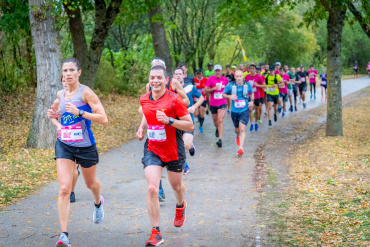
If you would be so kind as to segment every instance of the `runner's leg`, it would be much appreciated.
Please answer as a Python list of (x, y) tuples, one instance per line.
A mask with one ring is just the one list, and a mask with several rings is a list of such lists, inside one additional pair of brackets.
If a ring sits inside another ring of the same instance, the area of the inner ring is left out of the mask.
[(185, 194), (185, 186), (182, 182), (183, 172), (179, 173), (168, 171), (167, 170), (168, 178), (168, 179), (175, 193), (177, 204), (177, 205), (181, 205), (183, 203)]
[(75, 169), (73, 177), (72, 187), (72, 191), (73, 193), (78, 179), (78, 168), (77, 170), (78, 166), (76, 162), (75, 164)]
[(245, 125), (241, 122), (239, 120), (239, 124), (240, 138), (240, 147), (243, 147), (244, 145), (245, 140), (246, 136), (246, 125)]
[(226, 111), (227, 110), (218, 109), (217, 112), (218, 132), (219, 130), (219, 139), (221, 139), (222, 141), (224, 126), (224, 119)]
[(61, 228), (61, 232), (68, 232), (68, 226), (70, 211), (70, 195), (72, 187), (73, 176), (75, 167), (75, 162), (67, 159), (57, 159), (57, 173), (59, 184), (58, 208), (59, 218)]
[(147, 198), (146, 200), (148, 212), (152, 226), (153, 227), (158, 227), (159, 225), (160, 211), (160, 207), (158, 198), (159, 186), (161, 178), (163, 167), (155, 165), (149, 165), (151, 166), (147, 166), (144, 170), (147, 181)]

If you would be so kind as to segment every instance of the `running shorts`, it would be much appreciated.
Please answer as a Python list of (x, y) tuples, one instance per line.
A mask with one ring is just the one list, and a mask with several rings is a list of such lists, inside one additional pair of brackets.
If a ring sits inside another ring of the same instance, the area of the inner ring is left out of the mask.
[(144, 146), (144, 157), (142, 158), (142, 162), (144, 169), (149, 166), (153, 166), (151, 165), (157, 166), (166, 167), (168, 171), (174, 172), (177, 173), (182, 173), (185, 163), (185, 154), (182, 156), (177, 160), (172, 161), (168, 162), (163, 162), (158, 155), (157, 155), (152, 151), (147, 151), (148, 146), (148, 142), (147, 140)]
[(274, 102), (272, 103), (277, 104), (278, 103), (279, 95), (273, 95), (267, 94), (267, 102)]
[(288, 94), (281, 94), (280, 92), (280, 96), (284, 102), (288, 102)]
[(207, 108), (207, 101), (205, 99), (201, 105), (203, 107)]
[(239, 128), (239, 122), (240, 122), (245, 125), (247, 125), (249, 120), (249, 110), (246, 110), (240, 113), (231, 112), (231, 117), (235, 128)]
[(325, 84), (326, 85), (322, 84), (320, 85), (325, 88), (326, 89), (327, 89), (327, 85)]
[(225, 110), (227, 106), (227, 104), (222, 104), (224, 105), (216, 106), (210, 106), (210, 110), (212, 114), (217, 114), (217, 112), (219, 109), (224, 110)]
[(293, 89), (288, 89), (288, 95), (293, 95)]
[(66, 144), (57, 139), (55, 146), (55, 159), (67, 159), (77, 163), (81, 165), (81, 167), (85, 168), (89, 168), (99, 163), (99, 158), (98, 151), (95, 144), (91, 146), (87, 147), (73, 147)]
[(259, 106), (263, 104), (264, 104), (264, 98), (260, 98), (258, 99), (254, 99), (254, 104), (255, 106)]
[(299, 92), (302, 93), (303, 91), (307, 91), (307, 83), (301, 83), (303, 84), (299, 84)]

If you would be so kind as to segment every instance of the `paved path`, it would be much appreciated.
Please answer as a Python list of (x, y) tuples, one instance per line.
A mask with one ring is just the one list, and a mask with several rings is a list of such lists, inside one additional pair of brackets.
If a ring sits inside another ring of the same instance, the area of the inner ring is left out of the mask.
[[(184, 177), (186, 188), (186, 199), (188, 203), (187, 220), (182, 228), (175, 228), (172, 223), (175, 212), (175, 198), (164, 173), (164, 186), (168, 202), (161, 203), (161, 229), (166, 245), (179, 247), (192, 246), (261, 246), (256, 225), (261, 223), (257, 221), (256, 212), (257, 197), (255, 192), (258, 173), (255, 173), (253, 155), (258, 145), (266, 141), (270, 128), (275, 128), (280, 122), (290, 118), (295, 114), (289, 112), (284, 120), (279, 116), (278, 122), (271, 127), (267, 127), (267, 117), (262, 117), (263, 121), (258, 132), (247, 133), (246, 154), (241, 158), (237, 158), (236, 153), (235, 136), (230, 115), (225, 117), (225, 126), (226, 132), (223, 143), (223, 148), (217, 148), (211, 116), (206, 117), (203, 135), (199, 133), (197, 124), (195, 133), (196, 155), (188, 158), (190, 173)], [(93, 202), (92, 196), (85, 186), (82, 177), (78, 182), (76, 188), (77, 203), (72, 204), (69, 230), (72, 246), (143, 246), (149, 236), (151, 227), (146, 210), (146, 182), (142, 168), (141, 161), (144, 142), (134, 140), (101, 156), (98, 172), (98, 178), (102, 183), (102, 189), (105, 200), (105, 218), (99, 226), (92, 223)], [(7, 210), (0, 213), (0, 246), (12, 247), (37, 246), (54, 246), (60, 234), (57, 210), (58, 183), (54, 182), (14, 205), (9, 206)], [(343, 96), (347, 95), (370, 85), (370, 78), (343, 81)], [(326, 103), (319, 100), (308, 100), (306, 111)], [(300, 104), (298, 111), (304, 111)]]

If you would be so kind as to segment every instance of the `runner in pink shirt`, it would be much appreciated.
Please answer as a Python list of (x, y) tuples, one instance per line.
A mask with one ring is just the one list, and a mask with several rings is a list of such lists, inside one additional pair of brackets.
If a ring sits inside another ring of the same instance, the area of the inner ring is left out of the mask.
[(245, 81), (251, 84), (253, 90), (254, 96), (254, 101), (255, 117), (255, 121), (253, 124), (253, 107), (250, 108), (250, 121), (251, 125), (250, 127), (250, 131), (253, 131), (253, 125), (256, 132), (258, 130), (258, 126), (257, 122), (260, 118), (260, 112), (263, 112), (259, 109), (263, 107), (262, 106), (265, 98), (261, 98), (260, 92), (259, 88), (264, 88), (266, 87), (264, 81), (260, 75), (256, 74), (256, 66), (252, 63), (249, 67), (250, 74), (246, 74)]
[(282, 117), (284, 117), (286, 112), (286, 104), (288, 101), (289, 96), (288, 91), (287, 84), (290, 83), (290, 79), (288, 74), (286, 74), (283, 68), (280, 68), (279, 73), (280, 71), (280, 76), (281, 76), (284, 82), (284, 85), (279, 85), (279, 93), (280, 95), (278, 104), (281, 109), (281, 102), (283, 102), (282, 113)]
[[(316, 78), (318, 74), (317, 70), (313, 68), (313, 65), (310, 65), (310, 69), (308, 70), (310, 85), (310, 89), (311, 97), (310, 97), (312, 100), (313, 96), (315, 100), (316, 98)], [(312, 89), (314, 89), (314, 94), (312, 94)]]
[(210, 102), (209, 102), (213, 120), (216, 130), (215, 134), (219, 139), (216, 143), (218, 147), (222, 147), (223, 127), (224, 127), (223, 123), (226, 109), (227, 105), (227, 101), (222, 95), (226, 85), (229, 83), (228, 78), (222, 76), (222, 65), (215, 65), (214, 69), (215, 75), (208, 78), (206, 85), (204, 89), (205, 93), (210, 95)]
[(370, 62), (368, 62), (367, 67), (367, 69), (369, 77), (370, 77)]

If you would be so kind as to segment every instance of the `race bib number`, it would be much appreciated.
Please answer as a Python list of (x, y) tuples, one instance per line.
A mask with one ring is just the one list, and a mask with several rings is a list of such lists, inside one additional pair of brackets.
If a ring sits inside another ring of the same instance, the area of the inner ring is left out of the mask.
[(82, 128), (82, 126), (80, 125), (73, 125), (69, 126), (62, 126), (60, 136), (62, 141), (69, 142), (76, 142), (83, 141)]
[(246, 104), (245, 100), (235, 100), (235, 107), (238, 108), (243, 108), (247, 105)]
[(223, 99), (222, 94), (223, 93), (214, 93), (214, 99)]
[(257, 88), (255, 86), (253, 89), (253, 92), (256, 92), (257, 90)]
[(321, 84), (323, 85), (327, 85), (327, 81), (322, 81)]
[(312, 72), (310, 75), (310, 78), (314, 78), (315, 76), (314, 72), (313, 74)]
[(275, 92), (275, 88), (269, 87), (268, 90), (268, 92)]
[(148, 137), (149, 141), (153, 141), (162, 142), (166, 141), (166, 136), (165, 125), (148, 125), (147, 132)]
[(306, 78), (305, 77), (301, 77), (300, 80), (301, 82), (305, 82), (306, 80)]

